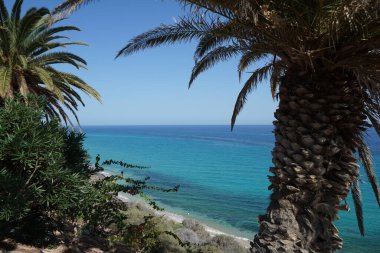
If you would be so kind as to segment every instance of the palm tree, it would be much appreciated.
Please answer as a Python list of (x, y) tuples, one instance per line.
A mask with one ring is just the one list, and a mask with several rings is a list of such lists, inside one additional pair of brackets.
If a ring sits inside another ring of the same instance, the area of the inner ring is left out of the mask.
[(48, 9), (44, 8), (30, 8), (22, 18), (20, 14), (23, 0), (16, 0), (10, 14), (5, 6), (4, 1), (0, 0), (0, 98), (13, 97), (16, 93), (20, 93), (25, 99), (30, 94), (36, 94), (46, 97), (47, 103), (45, 110), (46, 114), (49, 118), (56, 117), (72, 125), (69, 117), (67, 111), (71, 112), (79, 123), (76, 114), (79, 103), (84, 105), (83, 101), (76, 90), (79, 90), (100, 100), (100, 96), (98, 92), (77, 76), (57, 70), (54, 66), (57, 64), (69, 64), (79, 69), (86, 66), (86, 61), (78, 56), (71, 53), (59, 50), (69, 45), (85, 45), (84, 43), (76, 42), (62, 42), (57, 40), (62, 39), (69, 39), (59, 33), (69, 31), (79, 31), (78, 27), (70, 26), (51, 26), (58, 22), (58, 18), (50, 25), (50, 14)]
[[(342, 247), (343, 243), (333, 222), (338, 218), (338, 210), (348, 209), (346, 202), (350, 189), (353, 197), (360, 233), (364, 235), (361, 195), (359, 187), (359, 169), (357, 153), (363, 165), (380, 206), (380, 193), (369, 149), (365, 140), (365, 132), (372, 126), (380, 135), (380, 7), (378, 0), (302, 0), (296, 1), (252, 0), (176, 0), (190, 7), (190, 13), (174, 25), (162, 25), (134, 38), (119, 52), (118, 56), (126, 56), (144, 49), (196, 39), (199, 43), (195, 52), (195, 65), (192, 72), (189, 85), (193, 83), (197, 76), (219, 62), (239, 57), (238, 71), (240, 75), (251, 68), (250, 76), (245, 82), (236, 102), (231, 122), (233, 128), (237, 116), (242, 109), (248, 95), (264, 79), (269, 79), (273, 97), (279, 100), (279, 106), (275, 113), (275, 146), (272, 153), (274, 166), (270, 168), (270, 188), (272, 192), (267, 213), (259, 217), (260, 228), (251, 245), (251, 252), (334, 252)], [(87, 1), (70, 0), (61, 11), (72, 10), (67, 6), (76, 6)]]

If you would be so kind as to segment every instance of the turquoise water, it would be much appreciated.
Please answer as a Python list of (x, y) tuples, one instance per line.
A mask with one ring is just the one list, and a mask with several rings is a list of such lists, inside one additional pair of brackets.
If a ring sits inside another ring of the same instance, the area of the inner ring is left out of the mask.
[[(258, 228), (256, 220), (258, 214), (265, 212), (269, 196), (267, 176), (268, 167), (271, 166), (271, 152), (274, 141), (271, 126), (239, 126), (231, 133), (228, 126), (128, 126), (100, 127), (84, 127), (87, 138), (85, 144), (92, 158), (99, 154), (105, 159), (119, 159), (136, 164), (150, 166), (148, 170), (132, 170), (124, 172), (141, 176), (150, 175), (152, 184), (170, 187), (180, 183), (180, 191), (176, 193), (165, 193), (151, 192), (155, 199), (163, 206), (169, 210), (189, 217), (197, 219), (223, 231), (239, 236), (246, 237), (251, 239)], [(364, 207), (366, 236), (362, 238), (358, 232), (354, 210), (340, 213), (341, 218), (337, 224), (344, 240), (344, 253), (369, 253), (380, 252), (380, 209), (376, 203), (367, 180), (364, 176), (362, 186)], [(380, 164), (380, 140), (372, 131), (368, 138), (373, 152), (376, 164)], [(109, 168), (118, 174), (120, 169), (114, 168)]]

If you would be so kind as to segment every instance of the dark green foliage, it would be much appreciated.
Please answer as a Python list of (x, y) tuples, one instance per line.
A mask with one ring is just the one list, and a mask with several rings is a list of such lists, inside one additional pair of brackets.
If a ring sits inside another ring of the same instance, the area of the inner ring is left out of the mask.
[(90, 177), (94, 171), (90, 170), (89, 156), (83, 146), (84, 134), (80, 133), (76, 133), (63, 128), (63, 133), (64, 143), (65, 143), (63, 152), (64, 158), (64, 166), (72, 171), (72, 172), (77, 173), (86, 177)]
[[(177, 191), (179, 186), (167, 189), (148, 185), (148, 177), (142, 180), (138, 180), (128, 177), (113, 175), (97, 181), (93, 184), (94, 191), (86, 202), (90, 203), (87, 208), (83, 217), (85, 224), (84, 229), (90, 233), (102, 236), (110, 239), (115, 242), (121, 243), (126, 247), (133, 252), (154, 252), (153, 250), (157, 248), (160, 243), (160, 236), (163, 234), (171, 234), (169, 232), (159, 229), (152, 213), (147, 212), (143, 215), (142, 220), (136, 223), (129, 222), (128, 206), (118, 198), (119, 192), (129, 193), (131, 195), (139, 195), (145, 198), (153, 209), (161, 210), (154, 201), (144, 194), (143, 190), (151, 189), (166, 192), (172, 192)], [(102, 171), (104, 165), (118, 165), (124, 168), (129, 168), (142, 169), (147, 167), (134, 165), (120, 161), (106, 160), (101, 163), (98, 155), (93, 170), (96, 171)]]
[(23, 241), (39, 244), (51, 243), (54, 238), (53, 231), (62, 231), (64, 227), (62, 221), (74, 218), (86, 192), (91, 188), (87, 179), (78, 173), (74, 173), (66, 167), (65, 161), (67, 146), (66, 130), (62, 129), (57, 121), (42, 121), (43, 115), (42, 107), (38, 106), (39, 101), (32, 100), (28, 107), (18, 100), (7, 100), (4, 107), (0, 111), (0, 231), (1, 235), (9, 235)]

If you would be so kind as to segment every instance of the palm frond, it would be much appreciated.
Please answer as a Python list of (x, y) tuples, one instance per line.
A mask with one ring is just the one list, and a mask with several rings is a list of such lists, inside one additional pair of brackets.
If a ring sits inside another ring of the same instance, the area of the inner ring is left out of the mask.
[(4, 2), (4, 0), (0, 0), (0, 22), (3, 23), (7, 20), (9, 19), (9, 14)]
[(189, 88), (190, 88), (195, 79), (203, 72), (207, 70), (216, 64), (217, 62), (229, 60), (231, 58), (237, 55), (238, 55), (241, 50), (242, 49), (238, 46), (234, 45), (229, 45), (231, 46), (222, 46), (217, 48), (210, 52), (202, 58), (198, 60), (193, 68), (191, 76), (189, 83)]
[(272, 73), (270, 78), (270, 82), (271, 94), (273, 99), (276, 99), (276, 95), (279, 87), (281, 83), (281, 78), (283, 75), (283, 67), (281, 67), (280, 62), (276, 62), (276, 57), (274, 57), (273, 62), (273, 68)]
[(18, 21), (20, 18), (21, 11), (21, 7), (23, 3), (23, 0), (16, 0), (13, 6), (11, 14), (11, 19), (15, 21)]
[(239, 62), (238, 67), (239, 80), (241, 80), (242, 73), (250, 66), (255, 62), (256, 62), (265, 57), (267, 55), (265, 54), (252, 49), (247, 49), (242, 55)]
[(158, 27), (133, 38), (126, 46), (119, 51), (116, 57), (117, 58), (122, 55), (126, 56), (139, 51), (149, 48), (156, 47), (161, 45), (170, 44), (178, 42), (187, 42), (195, 38), (200, 38), (206, 33), (210, 30), (210, 25), (202, 19), (185, 18), (181, 20), (181, 21), (174, 25), (162, 25)]
[(211, 19), (209, 27), (211, 28), (210, 30), (205, 32), (199, 40), (196, 50), (194, 54), (196, 59), (204, 56), (205, 54), (219, 46), (233, 42), (237, 39), (242, 38), (236, 32), (236, 28), (237, 24), (233, 21), (222, 22), (217, 19), (215, 20)]
[(258, 83), (265, 79), (269, 76), (271, 72), (273, 67), (272, 63), (264, 66), (255, 70), (251, 75), (244, 85), (240, 92), (236, 101), (235, 104), (231, 120), (231, 131), (233, 130), (238, 114), (240, 113), (247, 99), (247, 95), (254, 89), (257, 87)]
[(54, 10), (53, 9), (52, 16), (54, 20), (59, 20), (70, 14), (82, 6), (87, 4), (93, 1), (94, 0), (65, 0), (62, 4), (58, 5)]
[(361, 191), (359, 185), (359, 180), (357, 179), (355, 179), (352, 184), (351, 189), (351, 191), (354, 203), (357, 220), (358, 225), (361, 235), (364, 236), (364, 226), (363, 217), (362, 202)]
[(177, 0), (177, 1), (185, 6), (189, 7), (196, 12), (198, 12), (202, 10), (211, 11), (225, 18), (232, 18), (234, 14), (234, 11), (236, 11), (239, 9), (242, 2), (241, 0), (232, 1), (226, 0)]
[(9, 90), (11, 89), (10, 85), (11, 85), (12, 74), (10, 69), (2, 66), (0, 68), (0, 96), (3, 97), (9, 94)]
[(55, 52), (51, 53), (45, 54), (30, 61), (30, 64), (36, 64), (45, 65), (60, 64), (64, 63), (65, 64), (69, 64), (74, 66), (78, 69), (82, 68), (87, 64), (85, 60), (82, 58), (76, 55), (66, 52)]
[(380, 206), (380, 194), (379, 187), (375, 171), (373, 164), (371, 152), (366, 144), (362, 139), (361, 142), (357, 147), (359, 156), (362, 163), (366, 172), (368, 179), (371, 185), (375, 195), (377, 201), (379, 206)]

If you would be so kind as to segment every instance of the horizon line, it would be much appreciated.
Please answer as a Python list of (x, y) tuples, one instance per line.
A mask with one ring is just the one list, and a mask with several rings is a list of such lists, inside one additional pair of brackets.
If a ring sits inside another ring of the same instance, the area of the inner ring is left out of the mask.
[[(226, 126), (230, 127), (232, 125), (228, 124), (84, 124), (80, 126), (81, 127), (101, 126), (121, 126), (119, 127), (126, 126)], [(237, 124), (239, 125), (235, 125), (235, 127), (244, 126), (273, 126), (273, 124)], [(75, 127), (79, 127), (78, 125), (75, 125)]]

